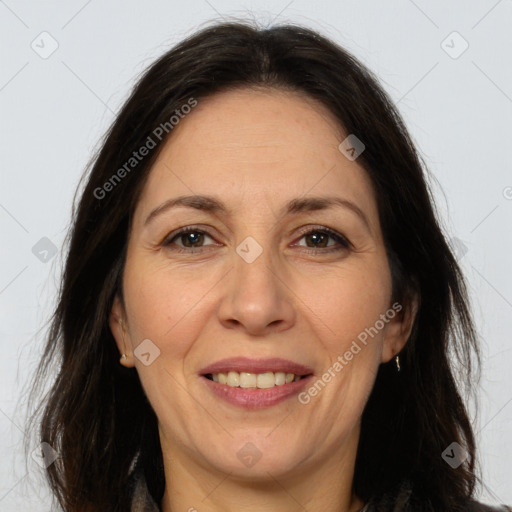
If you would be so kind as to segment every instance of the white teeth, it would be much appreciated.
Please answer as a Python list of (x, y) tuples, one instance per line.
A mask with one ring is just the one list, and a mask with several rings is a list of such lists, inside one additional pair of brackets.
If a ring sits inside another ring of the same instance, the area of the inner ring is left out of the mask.
[(243, 388), (252, 388), (256, 387), (257, 383), (257, 375), (252, 373), (242, 372), (240, 372), (239, 386)]
[(230, 371), (227, 376), (227, 385), (231, 386), (232, 387), (239, 387), (240, 381), (240, 374), (237, 372)]
[(301, 376), (297, 376), (292, 373), (278, 372), (267, 372), (258, 374), (247, 372), (237, 372), (231, 371), (227, 373), (222, 373), (212, 374), (213, 381), (221, 384), (225, 384), (231, 387), (254, 388), (264, 389), (282, 385), (300, 380)]
[(286, 374), (283, 372), (276, 372), (275, 375), (275, 384), (277, 385), (281, 385), (285, 384), (286, 380)]
[(273, 372), (265, 372), (267, 373), (258, 374), (257, 377), (257, 382), (256, 383), (258, 388), (262, 389), (274, 387), (275, 383), (275, 377)]

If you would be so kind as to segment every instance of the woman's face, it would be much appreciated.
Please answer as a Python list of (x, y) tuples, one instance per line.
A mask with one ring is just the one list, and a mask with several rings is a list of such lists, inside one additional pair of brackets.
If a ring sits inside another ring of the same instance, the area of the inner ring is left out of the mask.
[[(372, 183), (357, 159), (351, 160), (337, 147), (347, 137), (325, 107), (296, 93), (247, 89), (227, 92), (202, 100), (174, 129), (152, 169), (134, 214), (123, 278), (125, 311), (116, 297), (110, 323), (120, 351), (127, 354), (125, 366), (134, 366), (158, 419), (163, 452), (174, 460), (239, 476), (294, 475), (320, 467), (331, 468), (355, 461), (360, 419), (380, 364), (389, 361), (404, 345), (409, 331), (391, 300), (391, 280)], [(207, 196), (213, 203), (202, 201), (173, 203), (178, 197)], [(309, 375), (296, 382), (286, 382), (286, 373)], [(126, 319), (124, 338), (118, 321)], [(177, 234), (179, 228), (191, 228), (188, 234)]]

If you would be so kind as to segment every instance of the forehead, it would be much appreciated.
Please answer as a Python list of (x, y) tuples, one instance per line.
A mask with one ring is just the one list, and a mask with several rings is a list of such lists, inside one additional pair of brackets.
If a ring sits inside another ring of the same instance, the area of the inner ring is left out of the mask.
[(337, 148), (347, 135), (337, 120), (324, 105), (302, 94), (272, 89), (239, 89), (218, 94), (198, 101), (198, 105), (174, 127), (151, 170), (138, 205), (135, 218), (141, 218), (151, 209), (172, 197), (187, 194), (215, 195), (238, 211), (243, 211), (244, 207), (272, 202), (275, 209), (292, 199), (306, 195), (338, 194), (343, 198), (356, 201), (375, 224), (377, 213), (372, 183), (364, 168), (355, 161), (351, 161)]

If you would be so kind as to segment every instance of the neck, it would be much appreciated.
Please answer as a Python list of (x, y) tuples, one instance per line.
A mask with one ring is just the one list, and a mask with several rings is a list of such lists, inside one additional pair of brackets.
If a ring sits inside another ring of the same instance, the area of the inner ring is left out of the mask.
[(223, 471), (205, 464), (205, 458), (195, 459), (181, 452), (178, 445), (170, 446), (161, 433), (161, 441), (164, 458), (165, 479), (167, 484), (162, 501), (162, 512), (186, 511), (191, 512), (234, 512), (240, 510), (251, 510), (251, 512), (295, 512), (299, 510), (308, 510), (308, 512), (358, 512), (365, 504), (352, 492), (353, 478), (359, 431), (356, 427), (352, 432), (351, 437), (343, 443), (343, 449), (332, 453), (330, 457), (319, 460), (306, 460), (288, 471), (279, 473), (265, 470), (259, 473), (249, 472), (245, 475), (234, 471)]

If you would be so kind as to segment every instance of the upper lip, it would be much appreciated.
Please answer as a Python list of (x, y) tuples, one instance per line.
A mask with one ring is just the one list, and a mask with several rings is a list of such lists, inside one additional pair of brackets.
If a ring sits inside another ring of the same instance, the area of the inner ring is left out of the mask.
[(200, 372), (203, 375), (209, 374), (226, 373), (230, 371), (254, 373), (277, 372), (281, 371), (287, 373), (292, 373), (298, 376), (302, 376), (312, 374), (313, 370), (309, 367), (290, 360), (279, 358), (260, 358), (256, 359), (244, 357), (237, 357), (224, 359), (218, 361), (201, 369)]

